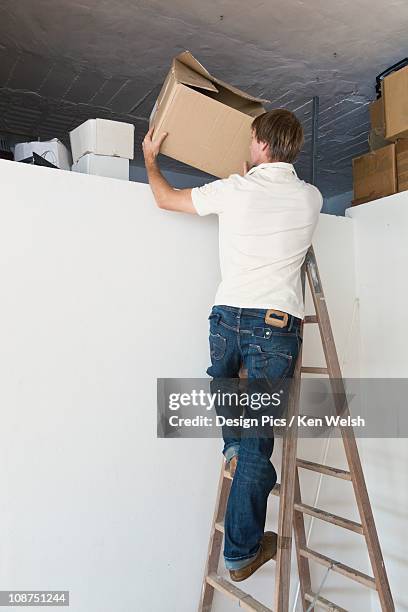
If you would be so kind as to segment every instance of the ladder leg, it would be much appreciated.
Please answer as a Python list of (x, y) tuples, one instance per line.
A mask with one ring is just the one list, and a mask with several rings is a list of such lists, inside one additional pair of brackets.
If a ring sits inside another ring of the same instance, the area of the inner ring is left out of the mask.
[[(293, 524), (299, 579), (300, 593), (303, 612), (306, 612), (309, 604), (306, 598), (306, 593), (311, 593), (311, 580), (309, 560), (300, 554), (300, 548), (306, 545), (306, 534), (303, 514), (294, 510), (293, 520)], [(296, 466), (295, 472), (294, 495), (294, 499), (296, 503), (301, 503), (301, 493), (299, 475), (299, 471)], [(301, 278), (303, 298), (305, 301), (306, 269), (306, 262), (302, 267), (301, 274)], [(304, 321), (303, 319), (301, 330), (302, 338), (304, 331)], [(300, 364), (299, 365), (301, 371), (302, 357), (302, 351), (299, 357)], [(313, 608), (310, 612), (315, 612)]]
[[(353, 433), (341, 428), (342, 435), (350, 471), (352, 477), (352, 481), (361, 521), (363, 527), (369, 555), (380, 601), (383, 612), (393, 612), (395, 609), (382, 554), (374, 519), (360, 459), (356, 440)], [(345, 415), (347, 417), (349, 413), (348, 408)]]
[(204, 575), (198, 612), (210, 612), (214, 594), (214, 587), (209, 584), (207, 580), (207, 576), (213, 573), (217, 573), (223, 539), (223, 533), (215, 528), (216, 522), (222, 520), (225, 514), (226, 507), (231, 486), (231, 481), (225, 475), (225, 459), (223, 459), (221, 469), (214, 514), (211, 527), (210, 537), (206, 565)]
[[(276, 559), (276, 575), (274, 612), (288, 612), (289, 604), (292, 536), (294, 509), (294, 501), (297, 443), (297, 421), (300, 391), (301, 353), (300, 349), (293, 378), (291, 382), (288, 401), (287, 420), (290, 426), (286, 428), (283, 440), (282, 463), (279, 510), (278, 525), (278, 547)], [(293, 422), (290, 420), (294, 417)]]
[[(293, 522), (295, 539), (300, 589), (300, 593), (303, 612), (306, 612), (310, 604), (306, 599), (306, 594), (312, 592), (311, 583), (311, 579), (309, 561), (306, 557), (300, 555), (300, 548), (306, 547), (306, 536), (304, 518), (303, 513), (294, 510), (294, 517)], [(301, 503), (301, 495), (299, 475), (299, 471), (296, 467), (295, 480), (295, 491), (294, 495), (295, 503)], [(314, 608), (310, 611), (314, 612)]]

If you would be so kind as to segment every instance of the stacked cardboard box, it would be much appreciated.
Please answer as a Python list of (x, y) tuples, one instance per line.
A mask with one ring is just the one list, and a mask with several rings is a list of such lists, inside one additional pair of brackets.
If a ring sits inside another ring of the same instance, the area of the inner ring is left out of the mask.
[(353, 206), (387, 196), (408, 189), (408, 66), (387, 76), (382, 82), (382, 96), (370, 104), (370, 113), (371, 129), (369, 137), (370, 152), (353, 160)]
[(370, 103), (369, 108), (370, 121), (371, 127), (368, 139), (370, 150), (373, 151), (383, 147), (391, 143), (385, 137), (385, 127), (384, 104), (384, 98), (382, 95), (380, 98)]
[(397, 159), (398, 181), (398, 192), (408, 190), (408, 139), (404, 139), (397, 142)]
[(90, 119), (70, 132), (70, 137), (73, 161), (72, 170), (76, 172), (129, 180), (129, 160), (134, 158), (134, 125), (126, 123), (102, 119)]
[(393, 194), (397, 191), (397, 176), (396, 165), (395, 144), (392, 143), (362, 156), (353, 159), (353, 200), (352, 204), (356, 205), (383, 197)]

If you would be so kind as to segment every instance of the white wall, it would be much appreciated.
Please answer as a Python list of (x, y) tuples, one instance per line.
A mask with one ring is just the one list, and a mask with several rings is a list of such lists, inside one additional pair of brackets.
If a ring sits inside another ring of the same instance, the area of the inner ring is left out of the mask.
[(156, 438), (156, 377), (202, 376), (207, 366), (207, 318), (218, 276), (217, 238), (213, 219), (167, 213), (156, 208), (147, 185), (53, 170), (1, 161), (0, 246), (0, 487), (3, 497), (0, 506), (0, 581), (3, 589), (70, 589), (71, 607), (74, 612), (127, 612), (131, 610), (188, 612), (198, 599), (221, 458), (220, 440), (165, 440)]
[[(408, 284), (407, 280), (408, 260), (407, 228), (408, 224), (408, 191), (348, 209), (346, 214), (353, 221), (360, 307), (361, 353), (361, 376), (369, 378), (408, 378), (407, 322)], [(398, 612), (408, 611), (408, 598), (406, 583), (408, 565), (404, 534), (407, 530), (408, 512), (408, 449), (407, 440), (403, 438), (397, 439), (363, 439), (362, 449), (367, 481), (388, 574)], [(374, 594), (372, 610), (380, 610)], [(384, 418), (388, 417), (384, 405)]]
[[(1, 551), (0, 580), (4, 588), (69, 589), (74, 612), (127, 611), (134, 608), (146, 612), (192, 612), (198, 601), (221, 458), (221, 440), (164, 440), (156, 438), (156, 377), (204, 377), (207, 364), (207, 318), (218, 279), (216, 219), (169, 213), (156, 209), (147, 185), (46, 169), (1, 161), (0, 246), (0, 398), (3, 419), (0, 431), (0, 485), (7, 501), (0, 506)], [(321, 214), (315, 245), (343, 370), (348, 375), (359, 372), (359, 321), (355, 287), (352, 219)], [(366, 563), (366, 554), (340, 536), (326, 534), (321, 522), (314, 522), (310, 543), (330, 555), (343, 555), (342, 560)], [(367, 597), (332, 575), (323, 593), (352, 610), (368, 609)], [(273, 600), (273, 564), (268, 564), (244, 586), (269, 606)], [(321, 488), (319, 505), (352, 512), (353, 501), (344, 490)], [(308, 329), (305, 336), (305, 363), (323, 365), (315, 330)], [(326, 444), (300, 441), (301, 456), (318, 460), (326, 450)], [(327, 447), (328, 463), (342, 467), (345, 459), (335, 441)], [(304, 481), (305, 501), (313, 501), (318, 481), (309, 478)], [(228, 612), (237, 606), (217, 596), (214, 611)], [(267, 526), (276, 525), (277, 499), (271, 499)], [(313, 575), (316, 583), (322, 575), (318, 567)], [(279, 443), (273, 461), (279, 465)], [(297, 584), (292, 580), (293, 601)]]

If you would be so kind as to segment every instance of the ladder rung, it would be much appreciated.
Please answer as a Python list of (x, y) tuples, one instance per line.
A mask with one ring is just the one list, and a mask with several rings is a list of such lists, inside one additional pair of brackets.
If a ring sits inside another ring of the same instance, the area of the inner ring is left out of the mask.
[(326, 374), (326, 376), (329, 372), (327, 367), (320, 367), (306, 366), (302, 366), (301, 369), (301, 373), (320, 374)]
[(306, 315), (303, 320), (304, 324), (317, 323), (318, 323), (318, 320), (316, 315)]
[(363, 525), (351, 520), (331, 513), (321, 509), (301, 503), (294, 503), (294, 509), (305, 514), (309, 515), (344, 528), (357, 533), (364, 535)]
[[(362, 524), (315, 507), (300, 503), (294, 503), (294, 510), (317, 518), (327, 522), (344, 528), (364, 536), (364, 532)], [(224, 521), (217, 521), (215, 524), (215, 529), (223, 533), (224, 533)], [(279, 491), (274, 493), (276, 487), (279, 489), (278, 484), (270, 494), (279, 495)]]
[(315, 600), (316, 594), (312, 592), (309, 593), (305, 593), (305, 599), (309, 602), (315, 601), (317, 605), (326, 610), (330, 612), (347, 612), (347, 610), (331, 602), (322, 596), (318, 596)]
[(374, 590), (377, 590), (375, 580), (371, 577), (358, 570), (330, 558), (307, 547), (299, 547), (299, 553), (300, 555), (316, 562), (328, 568), (332, 564), (332, 570), (349, 578)]
[[(302, 459), (297, 458), (296, 462), (298, 467), (321, 473), (346, 480), (351, 481), (351, 476), (350, 472), (342, 469), (316, 463)], [(280, 494), (280, 485), (281, 484), (277, 483), (270, 494), (277, 496)], [(225, 478), (232, 479), (228, 469), (226, 469), (224, 473)]]
[(329, 466), (309, 461), (302, 459), (297, 459), (296, 462), (298, 467), (306, 469), (324, 474), (351, 481), (351, 476), (350, 472), (342, 469)]
[(207, 583), (217, 590), (230, 597), (234, 600), (239, 602), (239, 606), (244, 609), (254, 612), (272, 612), (272, 609), (267, 607), (257, 600), (217, 574), (211, 573), (206, 578)]

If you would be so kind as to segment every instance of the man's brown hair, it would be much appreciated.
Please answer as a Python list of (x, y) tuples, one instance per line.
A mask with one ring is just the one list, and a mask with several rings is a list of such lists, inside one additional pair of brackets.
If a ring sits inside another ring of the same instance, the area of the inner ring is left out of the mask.
[(292, 163), (298, 154), (304, 142), (304, 133), (301, 123), (291, 111), (284, 109), (275, 109), (257, 116), (252, 123), (252, 129), (258, 142), (266, 142), (269, 146), (269, 154), (271, 160)]

